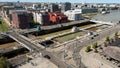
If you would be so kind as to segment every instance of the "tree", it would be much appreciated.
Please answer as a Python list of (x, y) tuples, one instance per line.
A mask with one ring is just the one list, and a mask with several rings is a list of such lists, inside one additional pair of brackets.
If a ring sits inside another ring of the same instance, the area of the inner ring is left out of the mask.
[(110, 38), (111, 37), (107, 36), (105, 41), (108, 42), (110, 42)]
[(96, 41), (94, 44), (93, 42), (92, 48), (95, 49), (97, 48), (98, 44)]
[(10, 68), (10, 64), (7, 58), (5, 57), (0, 57), (0, 68)]
[(86, 52), (90, 52), (91, 50), (91, 46), (87, 46), (85, 50)]
[(115, 32), (114, 36), (116, 40), (117, 38), (118, 40), (118, 32)]
[(96, 42), (94, 43), (93, 43), (92, 47), (94, 50), (94, 52), (97, 52), (98, 43)]

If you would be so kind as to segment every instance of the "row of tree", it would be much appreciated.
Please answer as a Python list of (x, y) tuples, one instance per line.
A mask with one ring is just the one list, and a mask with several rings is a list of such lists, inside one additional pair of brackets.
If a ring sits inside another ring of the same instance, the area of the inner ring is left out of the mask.
[[(105, 40), (104, 45), (106, 48), (108, 45), (112, 45), (110, 44), (112, 43), (118, 39), (119, 37), (119, 36), (118, 32), (115, 32), (114, 37), (114, 39), (109, 37), (108, 35)], [(90, 52), (93, 48), (96, 53), (97, 51), (98, 43), (96, 42), (91, 45), (93, 46), (87, 46), (85, 50), (86, 52)]]

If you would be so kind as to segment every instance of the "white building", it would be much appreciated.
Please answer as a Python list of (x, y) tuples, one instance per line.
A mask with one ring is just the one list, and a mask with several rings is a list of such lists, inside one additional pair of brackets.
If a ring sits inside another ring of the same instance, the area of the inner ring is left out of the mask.
[(77, 9), (73, 10), (69, 10), (63, 13), (68, 17), (69, 20), (73, 20), (78, 21), (76, 20), (81, 20), (82, 18), (81, 10), (80, 9)]
[(32, 9), (41, 9), (41, 5), (39, 4), (33, 4)]
[(40, 11), (42, 12), (33, 12), (33, 18), (35, 22), (37, 22), (42, 25), (46, 25), (49, 24), (49, 17), (48, 13), (43, 11), (44, 12)]

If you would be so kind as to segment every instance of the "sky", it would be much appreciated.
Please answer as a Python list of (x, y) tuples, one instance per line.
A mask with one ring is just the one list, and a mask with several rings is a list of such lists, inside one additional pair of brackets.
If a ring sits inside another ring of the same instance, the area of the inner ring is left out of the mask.
[[(91, 3), (120, 3), (120, 0), (19, 0), (21, 2), (66, 2), (79, 3), (84, 3), (82, 2)], [(18, 0), (0, 0), (0, 2), (17, 2)]]

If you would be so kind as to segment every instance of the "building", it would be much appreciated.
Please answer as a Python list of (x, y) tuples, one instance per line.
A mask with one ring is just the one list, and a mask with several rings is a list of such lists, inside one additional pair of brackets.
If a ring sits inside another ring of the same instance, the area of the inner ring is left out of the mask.
[(82, 19), (82, 17), (81, 10), (76, 10), (78, 9), (74, 10), (69, 10), (63, 13), (68, 17), (68, 20), (72, 20), (77, 21)]
[(71, 3), (67, 2), (61, 5), (61, 11), (63, 12), (69, 10), (71, 10)]
[(50, 20), (50, 22), (55, 24), (56, 23), (64, 23), (68, 21), (68, 17), (62, 13), (60, 12), (49, 12)]
[(35, 9), (41, 9), (41, 4), (33, 4), (32, 8)]
[(3, 6), (2, 9), (3, 16), (6, 18), (9, 18), (9, 10), (14, 10), (14, 6)]
[(98, 12), (98, 9), (96, 8), (81, 8), (82, 14), (92, 13), (97, 12)]
[(60, 11), (58, 4), (56, 4), (52, 3), (50, 6), (50, 12)]
[(48, 25), (49, 23), (49, 16), (48, 12), (44, 12), (40, 11), (42, 12), (33, 12), (33, 15), (34, 21), (40, 23), (42, 25)]
[(29, 23), (33, 20), (32, 13), (28, 13), (27, 11), (19, 10), (20, 11), (16, 11), (12, 12), (11, 16), (12, 20), (12, 25), (14, 28), (18, 28), (22, 29), (29, 28)]

